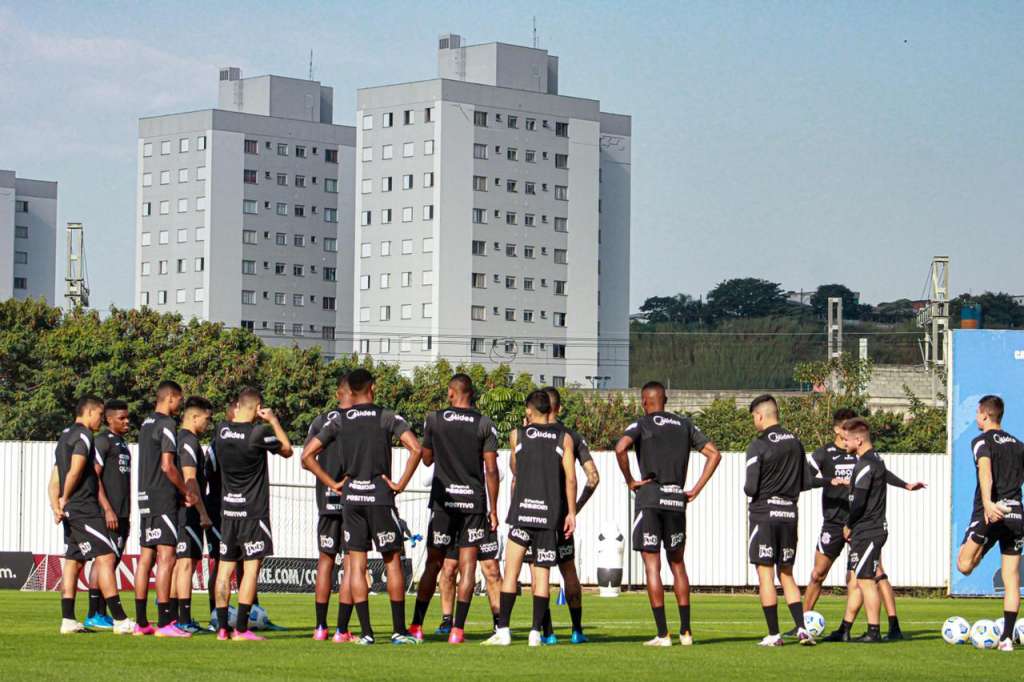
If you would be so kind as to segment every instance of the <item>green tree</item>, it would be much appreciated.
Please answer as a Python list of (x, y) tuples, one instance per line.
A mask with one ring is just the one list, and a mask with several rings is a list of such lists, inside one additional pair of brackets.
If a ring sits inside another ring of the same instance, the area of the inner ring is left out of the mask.
[(784, 306), (786, 298), (779, 284), (756, 278), (738, 278), (723, 281), (708, 293), (708, 306), (710, 317), (714, 320), (760, 317), (772, 315), (780, 311)]

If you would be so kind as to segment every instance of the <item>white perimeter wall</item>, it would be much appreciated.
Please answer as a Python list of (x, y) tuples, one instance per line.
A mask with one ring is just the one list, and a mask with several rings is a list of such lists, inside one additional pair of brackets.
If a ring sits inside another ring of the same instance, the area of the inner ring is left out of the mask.
[[(947, 587), (949, 577), (950, 535), (950, 472), (948, 456), (932, 454), (894, 454), (884, 456), (889, 469), (906, 481), (925, 481), (929, 488), (913, 493), (890, 487), (888, 501), (889, 539), (881, 558), (893, 584), (898, 587)], [(743, 587), (757, 585), (756, 576), (746, 560), (747, 525), (746, 500), (743, 494), (744, 458), (742, 453), (725, 453), (721, 466), (703, 493), (688, 511), (688, 536), (685, 556), (691, 583), (697, 586)], [(61, 529), (53, 524), (45, 491), (53, 460), (54, 443), (0, 442), (0, 550), (58, 554), (64, 551)], [(597, 536), (601, 529), (615, 526), (627, 539), (623, 583), (643, 584), (644, 578), (640, 554), (628, 550), (628, 537), (633, 514), (631, 500), (611, 452), (593, 453), (601, 475), (601, 485), (578, 519), (577, 562), (582, 582), (596, 584)], [(276, 556), (316, 558), (316, 516), (311, 474), (301, 469), (297, 454), (289, 460), (271, 457), (272, 523)], [(800, 503), (800, 538), (795, 574), (802, 585), (809, 575), (820, 525), (820, 490), (804, 494)], [(425, 536), (429, 516), (426, 491), (433, 469), (420, 467), (408, 491), (398, 498), (399, 513), (413, 532)], [(509, 501), (508, 454), (503, 451), (498, 459), (503, 476), (499, 500), (502, 521)], [(138, 553), (137, 512), (133, 504), (133, 531), (127, 553)], [(843, 579), (842, 559), (832, 570), (827, 585), (841, 585)], [(692, 455), (689, 481), (695, 481), (703, 464), (703, 456)], [(423, 542), (411, 551), (417, 576), (422, 567)], [(406, 451), (396, 449), (394, 457), (395, 474), (399, 476)]]

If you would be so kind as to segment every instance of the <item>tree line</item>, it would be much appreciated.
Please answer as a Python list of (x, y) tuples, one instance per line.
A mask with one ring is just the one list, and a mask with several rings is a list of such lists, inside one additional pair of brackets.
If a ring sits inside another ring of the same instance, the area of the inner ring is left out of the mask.
[[(127, 401), (136, 428), (153, 408), (153, 389), (163, 378), (178, 381), (189, 395), (202, 395), (215, 403), (217, 420), (223, 418), (223, 408), (246, 384), (261, 388), (266, 404), (276, 411), (290, 436), (300, 442), (313, 418), (331, 407), (337, 378), (358, 366), (370, 369), (376, 377), (377, 401), (397, 410), (419, 430), (428, 411), (445, 406), (447, 382), (456, 370), (470, 374), (477, 389), (477, 407), (495, 421), (504, 437), (523, 420), (523, 400), (535, 386), (529, 374), (513, 375), (505, 364), (489, 370), (480, 365), (452, 365), (444, 359), (418, 368), (406, 377), (394, 363), (375, 362), (371, 357), (351, 355), (329, 360), (314, 349), (266, 346), (253, 332), (153, 311), (113, 309), (105, 319), (94, 311), (64, 312), (40, 302), (10, 300), (0, 303), (0, 440), (55, 440), (72, 419), (77, 397), (89, 393)], [(830, 391), (781, 400), (784, 419), (811, 448), (831, 438), (831, 410), (849, 405), (866, 413), (863, 391), (871, 367), (846, 358), (846, 366), (812, 362), (799, 366), (799, 381), (820, 386), (831, 376), (847, 376)], [(611, 449), (627, 425), (642, 413), (634, 391), (606, 396), (571, 386), (563, 391), (564, 420), (598, 449)], [(869, 415), (882, 447), (895, 451), (943, 451), (945, 446), (945, 413), (917, 404), (909, 417), (882, 412)], [(755, 435), (745, 408), (721, 400), (692, 418), (724, 450), (743, 450)]]

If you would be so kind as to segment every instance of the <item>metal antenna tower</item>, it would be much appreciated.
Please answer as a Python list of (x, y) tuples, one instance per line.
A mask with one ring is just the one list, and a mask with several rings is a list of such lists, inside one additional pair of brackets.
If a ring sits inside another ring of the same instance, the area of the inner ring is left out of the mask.
[(841, 297), (829, 297), (827, 308), (827, 351), (828, 359), (838, 358), (842, 355), (843, 331), (843, 303)]
[(536, 16), (533, 16), (533, 23), (532, 36), (533, 48), (538, 48), (538, 42), (537, 29)]
[(925, 366), (929, 368), (943, 367), (946, 363), (945, 350), (945, 341), (949, 326), (949, 272), (950, 258), (946, 256), (935, 256), (932, 260), (929, 273), (930, 290), (928, 304), (919, 314), (918, 323), (924, 330), (922, 351)]
[(89, 290), (86, 278), (84, 243), (84, 229), (82, 223), (68, 222), (66, 227), (67, 247), (66, 274), (65, 278), (66, 286), (65, 296), (71, 309), (89, 306)]

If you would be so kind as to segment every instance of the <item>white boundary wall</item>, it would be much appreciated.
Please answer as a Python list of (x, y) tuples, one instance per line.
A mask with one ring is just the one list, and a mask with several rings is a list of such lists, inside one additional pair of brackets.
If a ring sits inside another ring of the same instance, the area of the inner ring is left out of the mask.
[[(926, 481), (928, 489), (912, 493), (890, 487), (888, 499), (889, 539), (881, 558), (893, 584), (899, 587), (946, 587), (949, 579), (950, 553), (950, 459), (944, 454), (886, 454), (887, 467), (906, 481)], [(691, 583), (696, 586), (746, 587), (757, 585), (756, 576), (746, 559), (747, 524), (746, 501), (742, 489), (745, 470), (743, 453), (724, 453), (721, 466), (696, 502), (689, 508), (686, 559)], [(53, 462), (53, 443), (27, 442), (0, 442), (0, 550), (55, 554), (64, 552), (61, 530), (53, 524), (45, 490)], [(623, 583), (642, 584), (645, 578), (639, 553), (628, 551), (632, 504), (612, 452), (594, 452), (602, 484), (579, 517), (576, 541), (578, 570), (584, 583), (596, 584), (597, 537), (601, 529), (615, 526), (627, 539)], [(317, 554), (315, 530), (317, 519), (313, 498), (312, 475), (301, 469), (297, 454), (288, 460), (271, 457), (272, 516), (276, 556), (314, 558)], [(820, 525), (820, 490), (803, 494), (800, 503), (800, 539), (795, 574), (802, 585), (809, 575)], [(421, 466), (408, 491), (398, 498), (399, 513), (413, 532), (425, 536), (429, 515), (426, 493), (432, 470)], [(503, 476), (499, 501), (503, 520), (509, 499), (508, 454), (502, 451), (498, 460)], [(691, 455), (690, 482), (696, 481), (703, 465), (702, 455)], [(827, 585), (842, 585), (842, 557), (830, 574)], [(418, 575), (424, 547), (422, 542), (410, 551)], [(393, 452), (396, 478), (406, 457), (404, 449)], [(128, 553), (138, 553), (137, 533), (133, 532), (128, 544)], [(137, 527), (137, 510), (133, 507), (133, 529)]]

